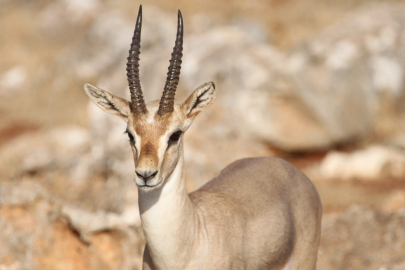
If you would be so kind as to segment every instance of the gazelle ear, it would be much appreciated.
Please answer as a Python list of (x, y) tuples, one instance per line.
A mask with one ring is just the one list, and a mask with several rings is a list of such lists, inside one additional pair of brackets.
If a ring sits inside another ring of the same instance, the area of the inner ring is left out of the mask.
[(130, 112), (130, 108), (129, 101), (119, 97), (115, 96), (108, 92), (92, 85), (86, 83), (84, 86), (85, 91), (90, 98), (92, 102), (100, 108), (108, 113), (116, 115), (127, 121), (128, 116)]
[(188, 119), (193, 119), (197, 114), (205, 109), (210, 106), (215, 99), (216, 93), (215, 86), (213, 82), (208, 82), (198, 87), (190, 96), (181, 106), (182, 109)]

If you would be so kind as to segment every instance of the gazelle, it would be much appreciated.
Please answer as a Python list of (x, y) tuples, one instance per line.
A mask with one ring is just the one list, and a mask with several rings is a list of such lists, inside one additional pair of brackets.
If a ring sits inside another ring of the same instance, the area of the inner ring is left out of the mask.
[(236, 161), (228, 166), (215, 178), (198, 190), (187, 194), (184, 172), (183, 141), (185, 132), (190, 126), (197, 114), (207, 108), (215, 99), (215, 85), (211, 82), (206, 83), (197, 88), (182, 105), (174, 104), (174, 98), (179, 78), (181, 65), (183, 36), (183, 20), (179, 10), (177, 33), (175, 44), (169, 66), (167, 80), (160, 101), (144, 102), (139, 76), (139, 62), (142, 14), (142, 7), (140, 7), (127, 63), (127, 74), (131, 96), (131, 102), (89, 84), (85, 84), (85, 91), (93, 102), (104, 111), (118, 116), (125, 120), (135, 165), (135, 181), (138, 187), (139, 197), (139, 207), (143, 230), (146, 241), (143, 263), (143, 269), (197, 270), (204, 269), (315, 269), (319, 242), (322, 206), (317, 191), (311, 182), (302, 172), (281, 159), (269, 157), (244, 159)]

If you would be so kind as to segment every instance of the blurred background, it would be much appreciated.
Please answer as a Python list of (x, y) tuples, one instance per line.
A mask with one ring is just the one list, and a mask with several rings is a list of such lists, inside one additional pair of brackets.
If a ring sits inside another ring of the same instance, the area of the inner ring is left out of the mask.
[(177, 20), (177, 9), (181, 9), (185, 25), (184, 54), (181, 79), (176, 98), (180, 104), (197, 87), (206, 81), (214, 81), (218, 91), (216, 103), (197, 118), (185, 137), (185, 156), (189, 191), (197, 189), (235, 159), (253, 156), (277, 156), (287, 160), (302, 170), (312, 179), (320, 194), (324, 209), (321, 244), (318, 259), (318, 269), (360, 269), (405, 270), (405, 1), (317, 0), (276, 0), (226, 1), (204, 0), (187, 1), (69, 0), (0, 0), (0, 270), (23, 270), (140, 269), (144, 241), (140, 225), (132, 156), (123, 121), (107, 114), (90, 104), (82, 85), (88, 82), (128, 99), (125, 65), (139, 4), (143, 4), (143, 22), (141, 50), (141, 80), (146, 100), (160, 99), (166, 77), (168, 62), (174, 43)]

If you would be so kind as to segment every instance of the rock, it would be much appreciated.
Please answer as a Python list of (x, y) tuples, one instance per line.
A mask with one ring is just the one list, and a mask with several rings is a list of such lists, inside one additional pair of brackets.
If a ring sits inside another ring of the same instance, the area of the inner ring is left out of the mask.
[(401, 151), (380, 145), (374, 145), (361, 150), (357, 150), (351, 153), (346, 153), (335, 151), (330, 151), (319, 166), (318, 177), (313, 171), (309, 174), (313, 174), (315, 178), (328, 179), (336, 179), (349, 180), (353, 179), (372, 180), (378, 180), (387, 177), (400, 177), (405, 175), (405, 153)]
[(23, 87), (22, 87), (27, 78), (27, 72), (24, 67), (20, 66), (17, 66), (10, 69), (4, 73), (0, 75), (0, 96), (7, 95), (18, 92), (19, 91), (23, 91)]
[(332, 214), (324, 215), (322, 223), (322, 233), (317, 265), (317, 269), (329, 270), (330, 269), (343, 269), (347, 270), (356, 269), (402, 269), (401, 267), (405, 265), (404, 251), (405, 243), (405, 232), (403, 229), (405, 225), (405, 211), (399, 211), (391, 213), (377, 212), (370, 209), (359, 206), (352, 206), (344, 212), (340, 214)]
[(86, 241), (89, 235), (102, 231), (120, 229), (128, 227), (140, 227), (140, 222), (138, 206), (135, 204), (127, 207), (122, 214), (111, 213), (107, 213), (101, 210), (95, 213), (79, 209), (75, 207), (67, 206), (62, 207), (61, 211), (61, 215), (67, 217), (72, 227), (73, 228), (80, 233), (81, 238)]
[(405, 191), (399, 190), (391, 193), (385, 200), (383, 204), (382, 209), (389, 211), (396, 211), (401, 209), (405, 209)]
[[(28, 184), (24, 181), (14, 181), (0, 185), (0, 258), (0, 269), (55, 269), (55, 264), (61, 270), (89, 270), (93, 269), (120, 270), (141, 269), (142, 253), (144, 242), (135, 204), (120, 214), (104, 211), (92, 212), (69, 205), (51, 196), (39, 184)], [(352, 206), (342, 213), (325, 214), (322, 223), (322, 234), (319, 252), (317, 269), (379, 269), (400, 270), (405, 264), (403, 249), (405, 242), (405, 211), (379, 212), (361, 206)]]
[(86, 129), (73, 126), (66, 126), (52, 129), (39, 131), (25, 134), (10, 141), (0, 149), (0, 159), (4, 161), (0, 166), (1, 175), (15, 175), (22, 172), (35, 172), (47, 169), (53, 166), (61, 166), (65, 168), (70, 168), (80, 162), (80, 158), (89, 148), (89, 134)]
[(385, 144), (391, 147), (393, 147), (401, 150), (405, 150), (405, 134), (401, 133), (400, 134), (396, 134), (396, 135), (391, 137), (386, 140)]
[(0, 187), (0, 206), (4, 206), (13, 207), (17, 206), (33, 204), (37, 200), (44, 198), (48, 198), (46, 193), (40, 186), (36, 185), (27, 185), (23, 187), (20, 187), (13, 185), (2, 183)]
[[(134, 165), (130, 148), (126, 136), (121, 130), (117, 129), (109, 133), (109, 137), (104, 141), (95, 139), (90, 145), (90, 135), (87, 129), (73, 126), (62, 126), (55, 128), (41, 130), (24, 134), (8, 141), (0, 150), (0, 175), (4, 180), (24, 178), (28, 182), (38, 182), (50, 193), (59, 199), (69, 203), (74, 206), (89, 210), (96, 210), (112, 212), (121, 214), (126, 212), (129, 205), (137, 204), (137, 188), (133, 180), (134, 176)], [(93, 129), (94, 135), (97, 139), (97, 129)], [(98, 146), (103, 143), (102, 147)]]
[[(405, 24), (405, 19), (397, 10), (405, 9), (403, 5), (395, 7), (378, 5), (365, 8), (354, 12), (342, 20), (290, 52), (283, 52), (264, 42), (262, 38), (256, 38), (241, 28), (230, 26), (213, 29), (190, 37), (185, 42), (191, 45), (185, 49), (185, 55), (191, 55), (191, 61), (184, 61), (183, 81), (189, 89), (197, 82), (213, 79), (219, 90), (218, 101), (222, 106), (222, 114), (230, 114), (241, 125), (237, 132), (246, 132), (251, 136), (271, 143), (277, 147), (289, 151), (295, 151), (324, 148), (337, 143), (365, 137), (378, 125), (379, 115), (385, 108), (385, 96), (389, 97), (394, 101), (391, 105), (400, 110), (401, 104), (395, 101), (403, 94), (402, 85), (403, 69), (400, 60), (403, 54), (403, 47), (396, 45), (399, 40), (401, 25)], [(369, 38), (373, 36), (378, 44), (375, 49), (369, 49)], [(204, 46), (197, 46), (205, 40), (212, 41)]]
[(100, 4), (98, 0), (80, 1), (75, 0), (71, 1), (61, 0), (57, 0), (47, 5), (43, 8), (39, 14), (39, 18), (38, 23), (39, 28), (45, 32), (65, 31), (69, 24), (77, 24), (89, 17), (91, 18), (96, 15), (99, 10)]
[[(135, 221), (138, 213), (132, 209), (121, 215), (100, 212), (96, 214), (69, 206), (53, 198), (37, 185), (15, 184), (7, 184), (3, 183), (0, 187), (0, 194), (8, 196), (2, 196), (0, 202), (0, 255), (0, 269), (55, 269), (70, 270), (92, 269), (103, 270), (112, 270), (141, 269), (141, 253), (144, 242), (139, 230), (139, 223)], [(90, 226), (83, 223), (91, 221)], [(111, 220), (116, 222), (107, 222)]]

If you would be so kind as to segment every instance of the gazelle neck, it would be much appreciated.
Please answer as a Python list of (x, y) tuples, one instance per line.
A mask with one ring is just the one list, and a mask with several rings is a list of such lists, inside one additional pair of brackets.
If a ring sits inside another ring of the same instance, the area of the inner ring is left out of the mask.
[[(190, 200), (187, 191), (184, 173), (184, 156), (181, 154), (179, 161), (169, 179), (165, 180), (166, 182), (162, 188), (147, 192), (139, 189), (139, 207), (143, 231), (153, 262), (158, 269), (181, 269), (181, 265), (173, 265), (174, 263), (185, 262), (188, 255), (189, 250), (184, 248), (191, 242), (194, 235), (195, 227), (194, 211)], [(186, 259), (181, 260), (182, 256)]]

